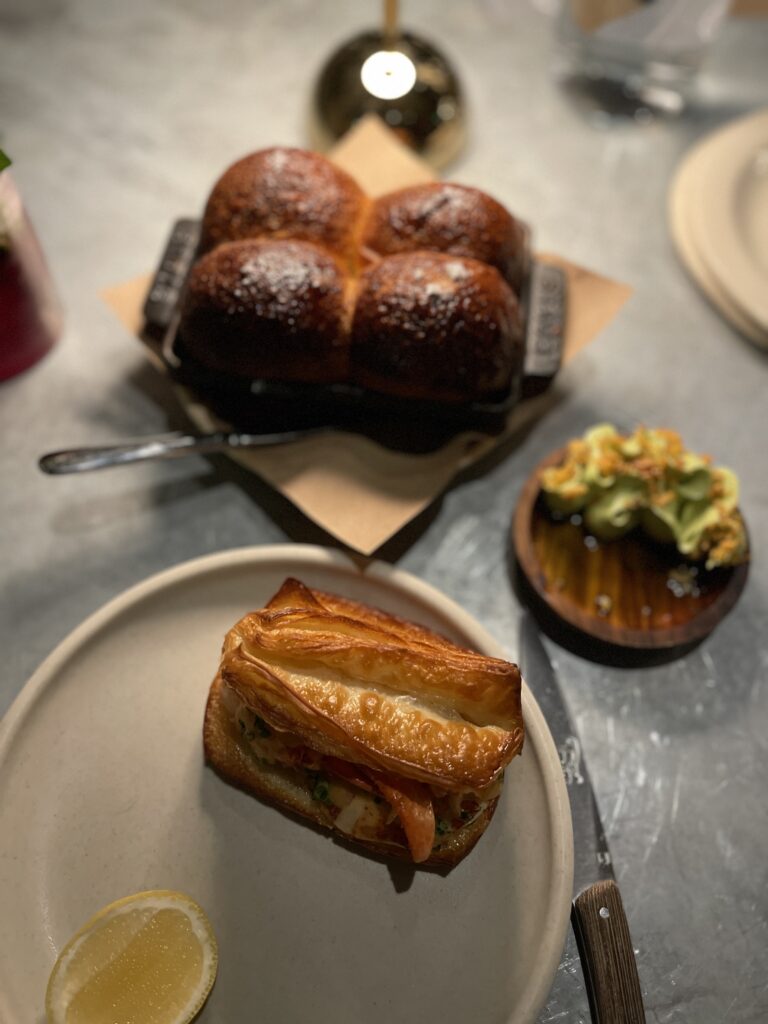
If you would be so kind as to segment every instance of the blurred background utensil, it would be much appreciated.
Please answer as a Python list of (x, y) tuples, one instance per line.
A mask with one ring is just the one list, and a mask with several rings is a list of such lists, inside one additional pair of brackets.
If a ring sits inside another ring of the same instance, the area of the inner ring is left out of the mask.
[(344, 42), (326, 61), (317, 78), (312, 99), (310, 129), (312, 145), (325, 151), (365, 114), (377, 114), (408, 145), (435, 167), (443, 167), (456, 157), (464, 145), (466, 134), (464, 98), (457, 74), (449, 60), (432, 42), (400, 27), (398, 0), (384, 0), (381, 27), (360, 33)]

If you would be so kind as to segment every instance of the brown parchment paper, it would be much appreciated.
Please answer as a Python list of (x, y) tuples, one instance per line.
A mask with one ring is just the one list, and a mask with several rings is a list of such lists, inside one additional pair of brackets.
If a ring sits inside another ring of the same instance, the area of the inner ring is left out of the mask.
[[(495, 438), (475, 433), (459, 434), (437, 452), (419, 455), (391, 451), (360, 435), (331, 431), (271, 449), (238, 452), (232, 457), (268, 482), (329, 533), (363, 554), (371, 554), (444, 491), (456, 474), (496, 447), (543, 409), (547, 403), (535, 398), (522, 404), (512, 412), (505, 431)], [(332, 160), (352, 174), (369, 194), (375, 196), (406, 185), (435, 180), (432, 170), (407, 149), (377, 117), (370, 117), (359, 123), (330, 153)], [(568, 362), (613, 319), (631, 294), (631, 288), (573, 264), (559, 256), (539, 253), (536, 257), (564, 268), (568, 284), (568, 307), (563, 361)], [(138, 337), (143, 326), (141, 311), (152, 275), (146, 274), (103, 290), (102, 297), (128, 329)], [(190, 419), (202, 430), (217, 429), (221, 424), (185, 388), (174, 388)], [(149, 345), (144, 348), (160, 370), (162, 365)]]
[(729, 12), (731, 15), (741, 17), (768, 17), (768, 0), (732, 0)]

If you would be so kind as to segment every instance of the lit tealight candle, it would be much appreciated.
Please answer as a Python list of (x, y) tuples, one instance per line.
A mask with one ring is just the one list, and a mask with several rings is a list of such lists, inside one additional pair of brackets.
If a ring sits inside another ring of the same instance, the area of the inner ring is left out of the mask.
[(363, 86), (371, 94), (379, 99), (392, 100), (405, 96), (413, 87), (417, 78), (416, 68), (412, 60), (402, 52), (395, 50), (381, 50), (370, 55), (363, 64), (360, 73)]

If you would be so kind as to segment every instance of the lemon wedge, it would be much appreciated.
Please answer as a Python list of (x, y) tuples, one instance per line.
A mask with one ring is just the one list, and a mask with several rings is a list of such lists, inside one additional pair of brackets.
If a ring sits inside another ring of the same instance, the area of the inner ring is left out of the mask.
[(100, 909), (69, 941), (59, 955), (49, 980), (46, 996), (46, 1013), (49, 1024), (188, 1024), (199, 1011), (214, 984), (218, 961), (217, 945), (210, 922), (198, 904), (182, 893), (157, 889), (128, 896)]

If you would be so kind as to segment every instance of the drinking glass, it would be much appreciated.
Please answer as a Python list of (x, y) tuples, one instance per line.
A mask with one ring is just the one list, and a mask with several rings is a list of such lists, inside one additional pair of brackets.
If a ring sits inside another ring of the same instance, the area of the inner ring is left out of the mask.
[(62, 323), (61, 310), (42, 251), (8, 167), (0, 172), (0, 380), (5, 380), (30, 367), (48, 352), (60, 334)]
[(635, 102), (654, 110), (677, 113), (684, 107), (708, 49), (727, 13), (730, 0), (562, 0), (557, 25), (566, 81), (590, 90), (595, 97), (601, 93), (608, 105)]

